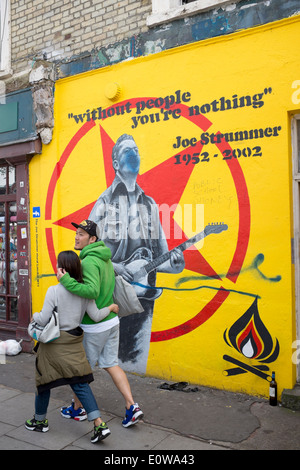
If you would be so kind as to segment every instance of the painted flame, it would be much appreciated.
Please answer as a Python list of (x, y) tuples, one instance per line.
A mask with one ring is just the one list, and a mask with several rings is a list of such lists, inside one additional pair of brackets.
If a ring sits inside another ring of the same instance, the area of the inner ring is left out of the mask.
[(245, 357), (251, 359), (256, 359), (262, 362), (272, 362), (277, 359), (279, 352), (279, 346), (278, 339), (274, 342), (269, 332), (263, 323), (259, 315), (256, 298), (248, 310), (232, 325), (230, 329), (224, 332), (224, 340), (229, 346), (233, 347)]

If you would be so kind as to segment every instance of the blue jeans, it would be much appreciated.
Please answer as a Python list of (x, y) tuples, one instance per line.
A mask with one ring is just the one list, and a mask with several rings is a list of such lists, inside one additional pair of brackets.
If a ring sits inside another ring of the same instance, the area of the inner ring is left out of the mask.
[[(73, 391), (78, 398), (81, 402), (87, 413), (87, 417), (90, 422), (101, 416), (98, 406), (92, 391), (88, 383), (84, 383), (82, 384), (72, 384), (71, 387)], [(35, 401), (35, 420), (41, 421), (46, 418), (47, 410), (50, 398), (50, 389), (39, 394), (36, 394)]]

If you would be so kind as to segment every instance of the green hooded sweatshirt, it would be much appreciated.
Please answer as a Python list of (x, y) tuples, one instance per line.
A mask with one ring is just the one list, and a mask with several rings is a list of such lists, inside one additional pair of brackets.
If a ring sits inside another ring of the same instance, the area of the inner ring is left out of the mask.
[[(115, 276), (113, 266), (111, 260), (111, 250), (105, 245), (103, 241), (99, 241), (88, 245), (83, 248), (80, 253), (80, 258), (82, 262), (83, 278), (84, 283), (79, 283), (67, 273), (60, 279), (60, 283), (68, 290), (72, 293), (81, 297), (91, 299), (95, 299), (98, 309), (106, 307), (113, 303), (113, 294), (115, 283)], [(93, 324), (95, 323), (86, 313), (83, 318), (82, 323), (85, 324)], [(111, 312), (102, 322), (106, 321), (118, 315), (113, 312)]]

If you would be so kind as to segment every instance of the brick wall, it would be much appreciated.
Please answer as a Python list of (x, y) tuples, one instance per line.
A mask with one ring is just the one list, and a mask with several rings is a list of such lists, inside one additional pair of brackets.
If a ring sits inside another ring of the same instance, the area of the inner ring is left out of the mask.
[(11, 61), (14, 74), (30, 69), (35, 61), (44, 57), (49, 61), (67, 59), (120, 41), (124, 39), (147, 31), (146, 20), (152, 9), (151, 0), (73, 0), (11, 0)]

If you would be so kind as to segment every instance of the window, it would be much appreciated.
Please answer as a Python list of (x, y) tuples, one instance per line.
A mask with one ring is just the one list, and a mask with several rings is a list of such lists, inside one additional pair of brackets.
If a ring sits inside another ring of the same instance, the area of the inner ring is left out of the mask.
[(10, 61), (11, 56), (10, 45), (10, 0), (0, 0), (0, 77), (3, 77), (9, 75), (11, 66)]
[(233, 3), (233, 0), (152, 0), (152, 14), (147, 19), (147, 25), (151, 26), (183, 17), (192, 15), (199, 12), (204, 11), (228, 4)]
[(15, 167), (7, 165), (1, 165), (0, 168), (0, 320), (11, 321), (18, 321), (17, 297), (17, 214), (16, 191), (16, 174)]

